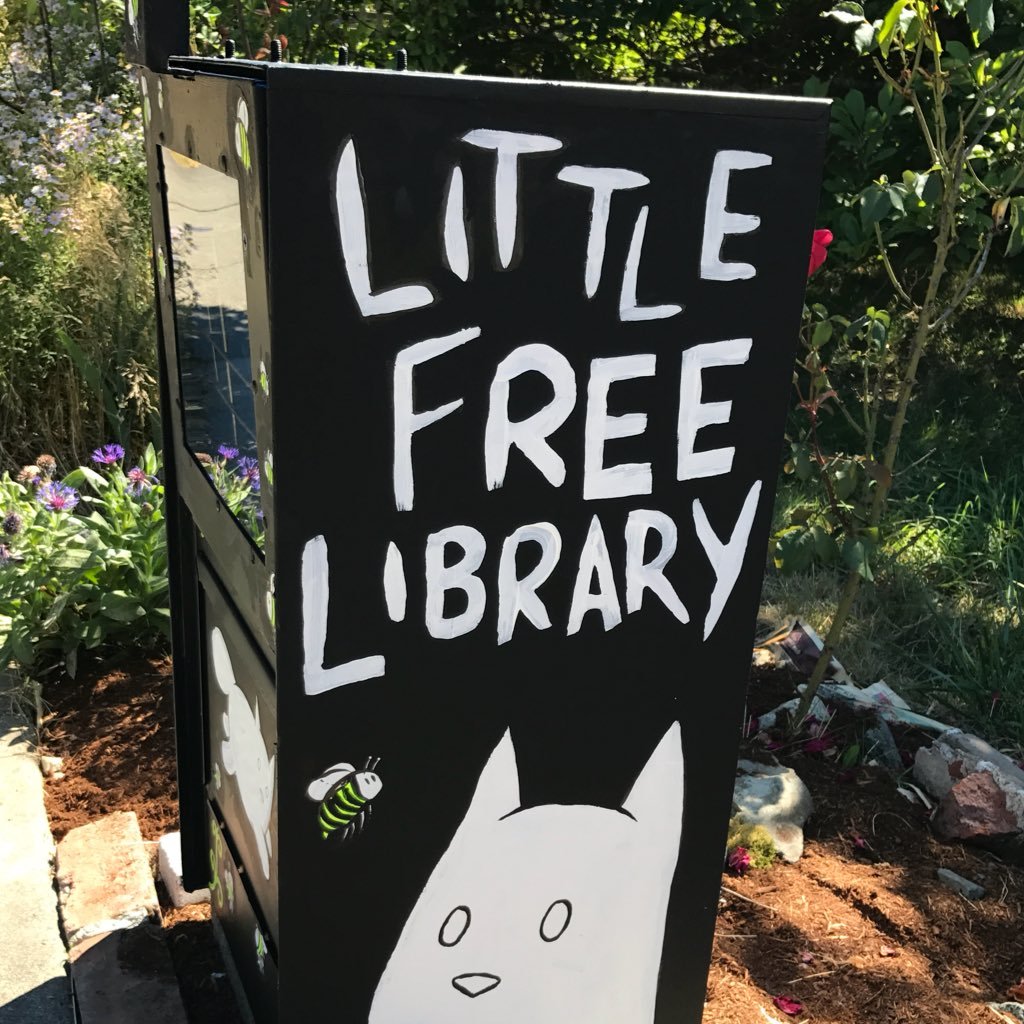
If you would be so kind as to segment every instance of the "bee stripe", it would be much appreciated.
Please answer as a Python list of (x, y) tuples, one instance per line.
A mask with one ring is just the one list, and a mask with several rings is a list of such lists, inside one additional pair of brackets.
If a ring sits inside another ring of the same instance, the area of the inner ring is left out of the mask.
[(348, 795), (340, 789), (334, 795), (334, 799), (335, 805), (341, 807), (357, 812), (360, 808), (360, 803), (354, 803), (347, 799)]
[(358, 804), (361, 805), (367, 802), (366, 798), (362, 796), (360, 792), (356, 787), (353, 782), (349, 781), (342, 788), (346, 796), (353, 800)]
[(321, 805), (320, 814), (320, 819), (322, 824), (330, 825), (335, 827), (347, 824), (349, 819), (348, 817), (339, 817), (331, 813), (326, 803)]

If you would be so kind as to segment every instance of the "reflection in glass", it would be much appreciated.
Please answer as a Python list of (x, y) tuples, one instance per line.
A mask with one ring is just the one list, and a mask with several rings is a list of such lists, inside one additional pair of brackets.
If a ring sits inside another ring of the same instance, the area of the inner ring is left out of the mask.
[(237, 181), (164, 147), (163, 152), (176, 309), (178, 359), (186, 444), (243, 528), (262, 550), (265, 530), (260, 502), (260, 475), (256, 436), (239, 192)]

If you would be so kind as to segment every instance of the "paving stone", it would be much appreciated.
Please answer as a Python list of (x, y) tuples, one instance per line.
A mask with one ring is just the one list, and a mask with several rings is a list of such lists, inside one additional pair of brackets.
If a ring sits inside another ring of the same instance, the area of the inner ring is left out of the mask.
[(180, 840), (180, 833), (174, 832), (164, 835), (160, 840), (158, 846), (158, 865), (160, 877), (174, 906), (179, 907), (210, 902), (210, 893), (208, 887), (189, 892), (184, 888), (182, 882), (182, 864)]
[(74, 1017), (66, 968), (67, 955), (60, 933), (52, 875), (53, 842), (44, 808), (41, 773), (29, 725), (16, 706), (12, 697), (14, 682), (0, 674), (0, 939), (0, 1024), (72, 1024)]
[(72, 952), (71, 970), (82, 1024), (186, 1024), (186, 1017), (177, 981), (162, 930), (157, 923), (148, 922), (132, 928), (122, 929), (82, 939)]
[(159, 914), (159, 906), (146, 850), (134, 811), (114, 813), (70, 831), (59, 844), (57, 850), (57, 876), (61, 913), (68, 945), (71, 950), (85, 938), (137, 925), (148, 918)]

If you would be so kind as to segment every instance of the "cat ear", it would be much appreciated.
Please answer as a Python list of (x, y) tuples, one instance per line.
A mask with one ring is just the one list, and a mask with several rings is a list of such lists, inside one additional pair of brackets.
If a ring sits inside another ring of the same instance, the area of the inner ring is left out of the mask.
[(675, 722), (666, 732), (639, 775), (621, 807), (635, 818), (641, 825), (654, 826), (661, 822), (676, 824), (681, 822), (683, 806), (684, 770), (679, 722)]
[(496, 821), (520, 807), (519, 775), (511, 732), (507, 730), (492, 752), (481, 773), (463, 824), (470, 822)]
[(223, 693), (229, 694), (232, 687), (236, 685), (232, 665), (225, 641), (219, 628), (214, 627), (211, 632), (211, 654), (213, 666), (213, 674), (217, 685)]

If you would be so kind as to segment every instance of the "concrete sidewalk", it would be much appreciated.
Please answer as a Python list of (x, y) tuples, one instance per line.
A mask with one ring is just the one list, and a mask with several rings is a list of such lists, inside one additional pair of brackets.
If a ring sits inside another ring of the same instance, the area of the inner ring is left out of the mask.
[(14, 703), (11, 681), (0, 673), (0, 1024), (74, 1024), (70, 985), (65, 968), (67, 956), (59, 928), (56, 896), (52, 879), (53, 843), (43, 803), (43, 782), (33, 740), (33, 731)]

